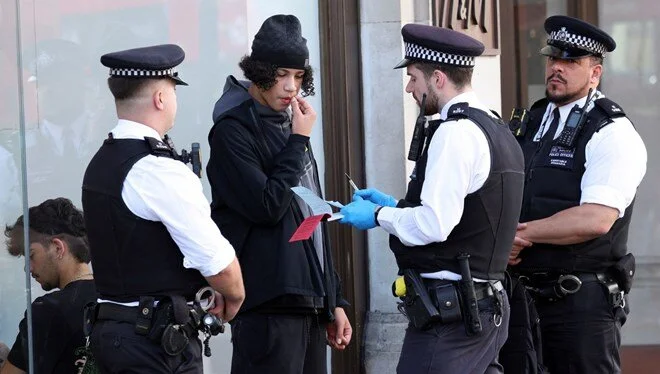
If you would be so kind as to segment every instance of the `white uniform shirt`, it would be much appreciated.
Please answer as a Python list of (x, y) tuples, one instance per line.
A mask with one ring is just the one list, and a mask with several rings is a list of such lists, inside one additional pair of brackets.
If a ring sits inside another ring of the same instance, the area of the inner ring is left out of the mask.
[[(467, 119), (443, 122), (434, 133), (428, 148), (428, 161), (425, 171), (425, 178), (421, 192), (421, 206), (409, 208), (383, 207), (379, 212), (378, 221), (382, 228), (389, 233), (398, 237), (405, 246), (418, 246), (445, 241), (455, 226), (459, 223), (464, 211), (464, 200), (467, 195), (476, 191), (482, 187), (489, 175), (491, 162), (489, 145), (484, 133), (475, 123)], [(481, 103), (474, 92), (466, 92), (455, 97), (442, 108), (439, 118), (446, 119), (449, 108), (456, 103), (467, 102), (470, 107), (480, 109), (490, 114), (490, 110)], [(441, 271), (430, 274), (421, 274), (427, 278), (458, 280), (460, 275), (447, 271)]]
[[(585, 167), (585, 172), (581, 180), (581, 197), (580, 204), (593, 203), (615, 208), (619, 211), (619, 217), (623, 217), (626, 209), (631, 203), (646, 171), (647, 155), (645, 146), (641, 138), (627, 117), (619, 117), (593, 135), (586, 145), (585, 154), (586, 158)], [(559, 125), (553, 138), (557, 138), (561, 133), (568, 115), (575, 104), (582, 108), (588, 98), (584, 97), (559, 108), (560, 118)], [(549, 125), (553, 118), (552, 111), (556, 108), (555, 104), (549, 103), (538, 131), (533, 140), (537, 141), (549, 130)], [(593, 96), (597, 99), (605, 96), (597, 90)], [(586, 109), (591, 110), (594, 106), (593, 100)]]
[[(158, 157), (154, 155), (147, 155), (135, 163), (127, 175), (123, 185), (122, 198), (131, 212), (144, 219), (163, 223), (184, 256), (182, 265), (186, 268), (196, 269), (205, 277), (216, 275), (230, 264), (236, 256), (232, 246), (221, 234), (218, 228), (210, 217), (210, 206), (203, 193), (200, 179), (182, 162), (166, 157)], [(111, 131), (115, 139), (142, 139), (146, 136), (161, 139), (158, 133), (153, 128), (131, 121), (119, 120), (118, 125)]]

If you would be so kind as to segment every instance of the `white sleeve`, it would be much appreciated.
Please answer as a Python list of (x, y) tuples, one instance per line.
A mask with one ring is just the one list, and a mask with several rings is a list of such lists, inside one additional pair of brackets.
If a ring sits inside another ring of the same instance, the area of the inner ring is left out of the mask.
[(183, 163), (168, 158), (149, 155), (136, 162), (125, 179), (122, 192), (122, 198), (131, 212), (144, 219), (162, 222), (181, 251), (184, 256), (183, 267), (197, 269), (204, 276), (216, 275), (230, 264), (236, 256), (232, 246), (221, 234), (218, 228), (210, 217), (210, 206), (203, 193), (201, 182)]
[(464, 200), (467, 195), (482, 187), (490, 171), (490, 152), (487, 140), (481, 129), (469, 120), (447, 121), (437, 129), (429, 145), (428, 158), (421, 194), (421, 205), (413, 208), (395, 208), (385, 207), (380, 210), (378, 217), (379, 223), (385, 231), (396, 236), (407, 246), (418, 246), (436, 242), (445, 241), (453, 229), (459, 222), (463, 214)]
[(623, 217), (625, 210), (631, 203), (636, 193), (637, 188), (646, 172), (647, 154), (644, 143), (630, 121), (624, 117), (615, 118), (613, 123), (607, 125), (593, 135), (586, 145), (585, 154), (586, 158), (584, 174), (581, 181), (581, 199), (580, 204), (595, 203), (611, 207), (619, 210), (619, 217)]

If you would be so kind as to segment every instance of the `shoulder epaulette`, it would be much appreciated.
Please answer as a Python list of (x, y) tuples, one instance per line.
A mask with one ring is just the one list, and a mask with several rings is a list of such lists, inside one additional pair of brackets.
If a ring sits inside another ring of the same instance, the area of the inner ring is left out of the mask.
[(619, 105), (608, 98), (605, 97), (595, 100), (594, 103), (597, 106), (611, 118), (621, 117), (626, 115), (623, 109)]
[(460, 102), (462, 103), (457, 103), (452, 105), (449, 109), (447, 113), (447, 121), (451, 118), (466, 118), (468, 117), (469, 105), (467, 102)]
[(158, 156), (162, 156), (166, 157), (175, 158), (172, 149), (165, 143), (161, 140), (151, 137), (145, 137), (145, 139), (149, 145), (151, 150), (151, 154)]

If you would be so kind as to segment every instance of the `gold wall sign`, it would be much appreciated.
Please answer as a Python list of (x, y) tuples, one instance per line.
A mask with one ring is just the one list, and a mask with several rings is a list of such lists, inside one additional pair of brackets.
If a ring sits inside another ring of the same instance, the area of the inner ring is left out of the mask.
[(432, 0), (432, 19), (433, 25), (441, 27), (448, 28), (464, 33), (482, 42), (486, 47), (484, 55), (498, 55), (500, 52), (499, 33), (500, 35), (499, 18), (499, 0)]

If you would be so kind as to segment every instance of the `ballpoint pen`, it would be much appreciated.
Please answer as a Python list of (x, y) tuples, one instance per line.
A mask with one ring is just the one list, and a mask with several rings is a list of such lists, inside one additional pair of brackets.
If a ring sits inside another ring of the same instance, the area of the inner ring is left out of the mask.
[(345, 174), (348, 180), (350, 185), (354, 190), (355, 191), (359, 190), (359, 189), (350, 176), (346, 173)]

